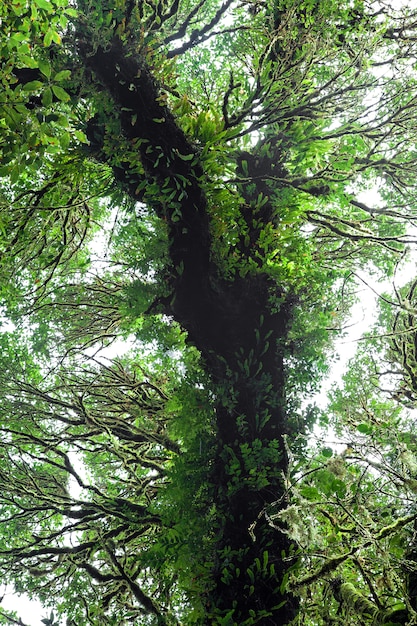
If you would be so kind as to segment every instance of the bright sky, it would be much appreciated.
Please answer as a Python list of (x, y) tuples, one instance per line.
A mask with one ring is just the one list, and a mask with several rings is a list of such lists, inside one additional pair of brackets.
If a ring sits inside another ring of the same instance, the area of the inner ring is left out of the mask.
[(8, 592), (3, 585), (0, 589), (0, 599), (3, 595), (0, 605), (0, 609), (4, 609), (8, 611), (15, 611), (26, 626), (44, 626), (41, 621), (44, 618), (49, 616), (50, 612), (48, 609), (44, 609), (40, 603), (36, 601), (30, 601), (28, 597), (24, 595), (19, 596), (13, 593), (10, 589)]

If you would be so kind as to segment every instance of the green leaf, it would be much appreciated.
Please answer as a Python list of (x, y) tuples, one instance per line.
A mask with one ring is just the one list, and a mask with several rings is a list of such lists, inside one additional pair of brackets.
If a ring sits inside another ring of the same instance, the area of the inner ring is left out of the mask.
[(56, 44), (60, 45), (62, 41), (61, 38), (61, 37), (57, 31), (55, 30), (53, 30), (52, 33), (52, 39)]
[(30, 68), (34, 68), (38, 67), (38, 62), (27, 54), (20, 53), (19, 55), (19, 59), (22, 64), (26, 67)]
[(53, 11), (53, 6), (49, 0), (33, 0), (34, 3), (41, 9), (51, 12)]
[(347, 486), (345, 482), (339, 479), (335, 479), (332, 483), (332, 489), (335, 494), (340, 498), (343, 499), (346, 494)]
[(63, 70), (54, 75), (53, 80), (58, 82), (61, 81), (69, 79), (71, 75), (71, 70)]
[(84, 132), (78, 130), (74, 130), (74, 136), (82, 143), (88, 144), (88, 140)]
[(326, 458), (331, 458), (333, 455), (333, 451), (330, 447), (326, 447), (321, 450), (321, 454)]
[(70, 143), (70, 139), (71, 139), (70, 135), (68, 132), (64, 132), (59, 138), (60, 144), (61, 146), (64, 150), (67, 149)]
[(19, 179), (20, 175), (20, 171), (18, 167), (16, 166), (11, 170), (10, 175), (10, 179), (12, 184), (16, 183)]
[(55, 95), (60, 101), (67, 102), (71, 99), (69, 95), (64, 89), (59, 86), (55, 85), (52, 85), (52, 90)]
[(40, 70), (45, 77), (49, 79), (51, 75), (51, 66), (49, 62), (42, 60), (40, 60), (38, 64)]
[(372, 433), (372, 427), (369, 425), (365, 423), (361, 423), (357, 425), (356, 428), (358, 431), (359, 432), (363, 434), (368, 434)]
[(51, 29), (47, 30), (47, 31), (44, 36), (43, 42), (45, 47), (49, 47), (51, 44), (53, 40), (53, 32)]
[(37, 80), (33, 80), (23, 85), (22, 90), (26, 92), (32, 92), (37, 91), (41, 88), (43, 87), (43, 83), (41, 81)]
[(177, 155), (181, 160), (186, 161), (191, 161), (194, 157), (195, 156), (193, 153), (185, 155), (178, 152)]
[(50, 87), (48, 87), (43, 91), (42, 96), (42, 102), (43, 106), (47, 107), (51, 105), (53, 98), (53, 96), (52, 91)]
[(316, 487), (306, 486), (307, 487), (303, 487), (300, 491), (301, 495), (306, 499), (311, 501), (315, 501), (320, 500), (320, 494), (317, 488)]

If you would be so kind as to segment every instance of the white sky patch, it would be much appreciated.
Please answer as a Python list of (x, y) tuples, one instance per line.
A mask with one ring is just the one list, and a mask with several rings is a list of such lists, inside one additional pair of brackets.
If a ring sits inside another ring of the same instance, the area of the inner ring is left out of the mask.
[(13, 591), (10, 587), (2, 585), (0, 588), (0, 610), (11, 611), (15, 611), (26, 626), (44, 626), (41, 620), (49, 615), (50, 611), (42, 606), (40, 602), (35, 600), (31, 600), (28, 596), (24, 594), (18, 595), (13, 593)]

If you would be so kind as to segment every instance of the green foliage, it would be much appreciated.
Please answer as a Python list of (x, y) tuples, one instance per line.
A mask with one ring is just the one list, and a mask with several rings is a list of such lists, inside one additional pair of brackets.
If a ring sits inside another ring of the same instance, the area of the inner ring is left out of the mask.
[[(0, 336), (0, 569), (4, 581), (42, 601), (48, 611), (42, 623), (139, 624), (154, 626), (288, 624), (321, 625), (415, 623), (417, 608), (415, 589), (415, 507), (417, 456), (413, 412), (417, 388), (415, 280), (383, 296), (379, 318), (322, 411), (307, 403), (334, 362), (334, 342), (343, 336), (356, 295), (358, 273), (394, 279), (414, 238), (416, 193), (416, 82), (414, 74), (416, 12), (409, 3), (397, 8), (371, 1), (183, 2), (108, 0), (10, 0), (0, 6), (0, 287), (3, 327)], [(2, 624), (19, 620), (0, 612)]]

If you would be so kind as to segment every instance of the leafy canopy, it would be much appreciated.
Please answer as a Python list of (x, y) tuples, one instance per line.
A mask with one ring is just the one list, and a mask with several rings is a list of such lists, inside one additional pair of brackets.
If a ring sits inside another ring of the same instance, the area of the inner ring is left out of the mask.
[[(236, 1), (46, 0), (10, 0), (0, 6), (0, 285), (2, 301), (0, 388), (0, 566), (3, 581), (40, 600), (49, 611), (44, 624), (180, 624), (231, 625), (278, 624), (411, 624), (416, 622), (415, 475), (417, 466), (413, 408), (417, 391), (415, 342), (416, 280), (398, 288), (395, 277), (413, 249), (416, 212), (416, 12), (409, 1), (398, 7), (375, 1)], [(380, 317), (322, 411), (311, 399), (334, 360), (334, 341), (343, 336), (349, 313), (357, 299), (358, 275), (393, 281), (392, 293), (381, 297)], [(17, 613), (0, 611), (1, 623), (20, 623)]]

